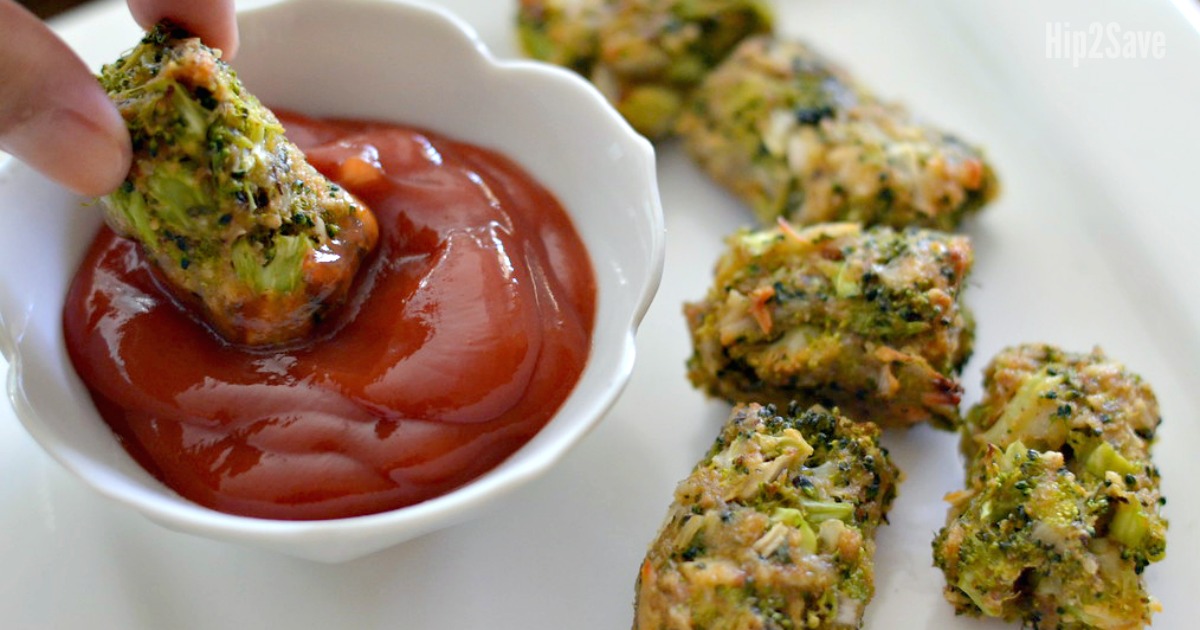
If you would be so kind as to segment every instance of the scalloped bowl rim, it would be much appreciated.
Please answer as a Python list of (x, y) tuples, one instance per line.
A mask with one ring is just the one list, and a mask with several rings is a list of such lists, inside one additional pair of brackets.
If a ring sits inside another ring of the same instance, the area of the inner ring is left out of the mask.
[[(510, 86), (534, 80), (561, 91), (584, 109), (584, 119), (615, 139), (606, 149), (644, 171), (644, 181), (629, 182), (639, 197), (630, 216), (640, 221), (644, 269), (607, 269), (593, 243), (587, 242), (598, 284), (597, 313), (591, 352), (582, 378), (559, 412), (533, 439), (491, 471), (446, 494), (411, 506), (366, 516), (314, 521), (269, 520), (221, 513), (184, 500), (145, 472), (143, 479), (127, 479), (55, 431), (28, 399), (22, 346), (32, 306), (19, 307), (8, 282), (0, 282), (0, 351), (11, 361), (7, 393), (26, 431), (58, 462), (98, 492), (131, 507), (168, 528), (217, 539), (250, 544), (313, 560), (341, 561), (359, 557), (460, 521), (550, 469), (601, 420), (617, 399), (633, 372), (636, 330), (656, 293), (663, 269), (665, 232), (655, 173), (654, 147), (630, 128), (591, 85), (571, 72), (535, 62), (496, 59), (468, 24), (442, 8), (397, 0), (352, 0), (336, 3), (342, 19), (364, 23), (400, 19), (430, 27), (453, 54), (472, 57), (485, 77)], [(244, 45), (234, 65), (245, 79), (246, 57), (256, 54), (254, 37), (266, 23), (317, 17), (331, 8), (320, 0), (286, 0), (239, 13)], [(12, 186), (42, 187), (52, 199), (54, 194), (75, 200), (14, 160), (0, 166), (0, 200)], [(543, 179), (512, 147), (494, 147), (529, 170), (562, 199), (585, 241), (589, 240), (564, 192)], [(622, 298), (616, 322), (600, 319), (606, 303)], [(304, 113), (320, 115), (344, 110), (324, 104), (311, 108), (305, 104)], [(604, 282), (607, 273), (619, 276), (611, 280), (627, 294), (612, 296), (613, 288)], [(403, 111), (397, 116), (371, 116), (413, 125)], [(268, 103), (274, 102), (255, 87), (255, 76), (245, 80)], [(469, 141), (475, 141), (449, 130), (446, 134)], [(57, 326), (58, 345), (62, 351), (61, 326)], [(602, 331), (610, 345), (600, 344)], [(553, 441), (544, 436), (554, 427)], [(91, 419), (101, 423), (93, 408)], [(354, 111), (339, 114), (356, 118)]]

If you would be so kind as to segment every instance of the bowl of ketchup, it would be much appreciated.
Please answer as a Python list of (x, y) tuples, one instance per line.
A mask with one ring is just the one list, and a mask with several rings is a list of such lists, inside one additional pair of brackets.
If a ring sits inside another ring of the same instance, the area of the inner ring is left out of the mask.
[(465, 24), (444, 10), (399, 2), (290, 0), (239, 14), (242, 48), (233, 66), (249, 89), (273, 109), (314, 167), (370, 205), (380, 225), (380, 243), (358, 274), (350, 299), (305, 341), (278, 348), (243, 348), (225, 342), (167, 291), (137, 245), (109, 231), (99, 212), (17, 163), (0, 167), (0, 200), (7, 218), (24, 229), (0, 233), (0, 350), (12, 365), (8, 390), (18, 417), (40, 445), (86, 484), (171, 529), (323, 561), (350, 560), (469, 518), (551, 467), (603, 417), (632, 373), (635, 333), (662, 276), (664, 233), (652, 146), (626, 125), (589, 84), (566, 71), (531, 62), (496, 60)]

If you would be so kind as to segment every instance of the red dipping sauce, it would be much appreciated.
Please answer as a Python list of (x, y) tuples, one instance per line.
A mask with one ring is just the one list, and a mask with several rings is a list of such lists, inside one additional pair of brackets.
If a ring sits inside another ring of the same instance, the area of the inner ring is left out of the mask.
[(355, 516), (398, 508), (442, 495), (488, 471), (528, 441), (556, 413), (577, 381), (588, 355), (595, 310), (595, 281), (585, 247), (556, 199), (510, 161), (493, 152), (415, 130), (380, 124), (318, 121), (285, 114), (279, 118), (315, 167), (361, 198), (373, 209), (380, 227), (379, 245), (361, 271), (350, 300), (307, 346), (274, 351), (252, 351), (226, 344), (169, 296), (136, 244), (102, 228), (84, 259), (68, 293), (63, 322), (70, 356), (101, 414), (136, 460), (164, 483), (195, 502), (226, 513), (277, 519), (322, 519)]

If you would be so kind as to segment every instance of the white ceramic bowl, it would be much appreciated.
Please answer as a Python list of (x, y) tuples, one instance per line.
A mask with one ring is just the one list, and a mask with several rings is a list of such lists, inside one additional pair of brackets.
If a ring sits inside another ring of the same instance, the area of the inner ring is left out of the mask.
[(534, 438), (494, 470), (446, 495), (406, 508), (368, 516), (311, 522), (265, 520), (224, 514), (190, 503), (157, 481), (129, 457), (96, 412), (65, 351), (60, 319), (67, 285), (101, 221), (101, 212), (12, 160), (0, 169), (0, 208), (7, 224), (20, 228), (0, 231), (0, 349), (11, 364), (8, 392), (19, 418), (38, 443), (66, 468), (102, 494), (134, 508), (156, 522), (179, 531), (266, 548), (313, 560), (340, 561), (356, 558), (465, 519), (548, 469), (605, 414), (630, 376), (634, 360), (634, 334), (658, 286), (663, 264), (664, 232), (652, 146), (629, 128), (587, 83), (566, 71), (530, 62), (496, 61), (465, 23), (443, 11), (406, 3), (364, 0), (291, 0), (241, 14), (242, 47), (234, 65), (249, 88), (266, 103), (313, 115), (385, 120), (418, 126), (499, 151), (515, 160), (561, 199), (588, 248), (598, 280), (597, 314), (591, 353), (580, 382), (554, 419)]

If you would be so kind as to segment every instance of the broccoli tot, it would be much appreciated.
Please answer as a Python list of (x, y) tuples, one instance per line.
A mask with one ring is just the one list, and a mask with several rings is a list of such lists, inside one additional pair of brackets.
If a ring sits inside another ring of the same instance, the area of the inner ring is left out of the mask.
[(874, 530), (885, 520), (901, 475), (879, 443), (879, 429), (873, 424), (855, 422), (817, 406), (804, 411), (796, 405), (781, 417), (773, 406), (750, 404), (736, 407), (708, 455), (678, 487), (667, 518), (641, 566), (636, 588), (635, 630), (858, 628), (873, 591)]
[(519, 0), (517, 20), (517, 33), (520, 45), (530, 57), (569, 68), (585, 76), (590, 74), (599, 52), (598, 27), (605, 10), (602, 0)]
[(518, 32), (522, 45), (530, 56), (569, 67), (589, 78), (637, 131), (655, 140), (670, 135), (692, 89), (743, 39), (749, 36), (772, 31), (773, 17), (766, 0), (522, 0), (518, 13)]
[(1100, 353), (1071, 354), (1047, 345), (1031, 344), (1002, 351), (985, 370), (985, 399), (968, 413), (964, 427), (964, 450), (968, 458), (968, 488), (947, 497), (951, 504), (947, 525), (934, 540), (934, 561), (947, 577), (946, 596), (959, 612), (1024, 621), (1036, 627), (1125, 629), (1147, 626), (1159, 604), (1146, 593), (1141, 574), (1147, 565), (1165, 556), (1167, 522), (1158, 513), (1161, 502), (1157, 470), (1150, 461), (1149, 448), (1159, 421), (1156, 399), (1146, 383)]
[(276, 117), (248, 93), (217, 51), (169, 24), (159, 24), (134, 49), (102, 70), (100, 81), (123, 115), (132, 136), (134, 160), (124, 185), (103, 199), (108, 223), (116, 232), (137, 240), (180, 300), (195, 304), (211, 327), (230, 342), (248, 345), (282, 344), (306, 336), (317, 322), (345, 298), (357, 269), (378, 238), (374, 217), (364, 205), (311, 167), (297, 147), (287, 140)]
[(690, 152), (708, 173), (749, 205), (765, 225), (781, 216), (796, 224), (847, 221), (903, 227), (912, 225), (952, 231), (965, 215), (985, 205), (999, 190), (995, 176), (979, 150), (953, 136), (916, 120), (900, 106), (877, 99), (844, 72), (803, 44), (763, 36), (747, 39), (694, 90), (690, 103), (679, 119), (678, 130)]
[(776, 229), (734, 234), (717, 266), (715, 281), (704, 301), (684, 306), (695, 349), (688, 363), (690, 381), (708, 393), (735, 402), (754, 401), (786, 404), (791, 400), (840, 407), (854, 418), (868, 418), (885, 426), (903, 426), (929, 420), (946, 428), (957, 423), (960, 387), (955, 376), (970, 354), (973, 329), (972, 317), (959, 300), (973, 258), (968, 238), (916, 229), (899, 232), (883, 226), (865, 230), (856, 224), (823, 224), (798, 231), (782, 220)]
[(617, 0), (612, 3), (612, 17), (601, 24), (599, 36), (600, 46), (598, 62), (592, 73), (592, 80), (637, 131), (653, 139), (665, 137), (673, 132), (679, 115), (692, 89), (743, 39), (754, 34), (770, 32), (773, 26), (773, 16), (764, 0)]

